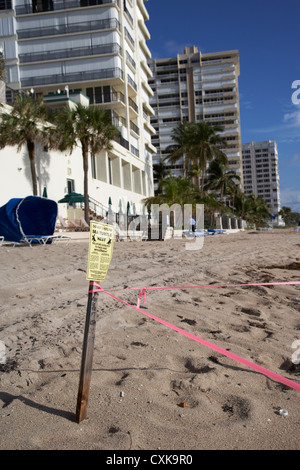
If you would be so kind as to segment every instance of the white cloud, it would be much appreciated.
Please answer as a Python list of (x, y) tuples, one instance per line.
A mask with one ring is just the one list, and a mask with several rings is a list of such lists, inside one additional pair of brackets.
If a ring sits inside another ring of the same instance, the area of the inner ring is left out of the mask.
[(254, 107), (252, 101), (246, 99), (244, 94), (242, 93), (240, 93), (239, 96), (240, 106), (246, 109), (253, 109)]
[(300, 189), (296, 190), (292, 188), (286, 188), (282, 189), (281, 187), (280, 193), (281, 207), (285, 206), (290, 207), (291, 207), (292, 211), (299, 212), (300, 214)]
[(289, 164), (292, 165), (299, 165), (300, 163), (300, 154), (295, 154), (291, 160), (290, 160)]
[(271, 137), (272, 134), (275, 134), (274, 138), (277, 142), (294, 143), (300, 141), (300, 105), (294, 105), (293, 108), (297, 108), (289, 112), (285, 112), (283, 115), (282, 122), (278, 124), (268, 126), (252, 130), (252, 132), (267, 134)]
[(288, 123), (286, 124), (290, 127), (295, 127), (300, 128), (300, 106), (298, 106), (298, 110), (297, 108), (294, 112), (289, 113), (285, 113), (283, 118), (283, 122)]

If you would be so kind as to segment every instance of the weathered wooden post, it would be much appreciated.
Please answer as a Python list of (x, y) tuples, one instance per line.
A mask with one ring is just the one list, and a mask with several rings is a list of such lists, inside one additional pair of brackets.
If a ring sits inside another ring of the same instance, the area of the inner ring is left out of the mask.
[[(79, 385), (77, 401), (76, 416), (76, 421), (79, 423), (84, 420), (87, 416), (88, 403), (89, 397), (92, 369), (96, 323), (98, 292), (89, 292), (84, 335), (82, 356)], [(92, 282), (90, 284), (90, 290), (93, 286)]]
[(88, 300), (85, 325), (82, 355), (76, 412), (76, 422), (79, 423), (87, 417), (88, 404), (92, 372), (94, 345), (96, 326), (97, 304), (99, 294), (95, 288), (94, 283), (104, 281), (107, 273), (112, 256), (114, 231), (113, 227), (99, 222), (91, 221), (90, 228), (90, 236), (87, 278), (90, 281), (89, 286)]

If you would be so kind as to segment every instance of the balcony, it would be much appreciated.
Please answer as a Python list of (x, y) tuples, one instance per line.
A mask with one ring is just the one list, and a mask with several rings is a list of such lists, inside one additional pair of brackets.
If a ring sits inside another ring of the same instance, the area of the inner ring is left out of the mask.
[(138, 107), (134, 101), (129, 97), (129, 105), (135, 112), (136, 113), (138, 114)]
[(21, 30), (17, 31), (18, 39), (29, 39), (39, 37), (81, 33), (83, 32), (101, 30), (111, 29), (115, 29), (120, 30), (120, 24), (118, 20), (114, 19), (108, 19), (104, 20), (98, 20), (87, 22), (77, 23), (66, 25), (57, 25), (49, 27), (35, 28)]
[(132, 88), (136, 93), (137, 91), (137, 85), (133, 79), (131, 78), (129, 74), (127, 74), (127, 79), (128, 83)]
[(96, 55), (113, 54), (121, 54), (122, 50), (120, 45), (116, 43), (111, 44), (94, 46), (59, 50), (43, 52), (39, 52), (20, 54), (19, 59), (20, 63), (27, 63), (36, 62), (47, 61), (71, 58), (78, 57), (83, 57)]
[[(17, 5), (15, 8), (17, 16), (21, 15), (34, 14), (60, 10), (81, 8), (86, 7), (103, 5), (110, 4), (115, 4), (119, 6), (119, 0), (58, 0), (54, 2), (51, 0), (46, 1), (41, 3), (41, 2), (37, 0), (33, 0), (31, 5), (27, 5), (29, 4)], [(1, 2), (5, 1), (7, 2), (9, 0), (1, 0)]]
[(131, 35), (125, 25), (124, 29), (125, 37), (128, 41), (133, 50), (134, 50), (135, 46), (135, 42)]
[[(123, 93), (115, 91), (113, 88), (107, 91), (105, 89), (111, 87), (96, 87), (95, 89), (96, 93), (93, 93), (94, 89), (92, 88), (87, 88), (86, 93), (90, 100), (90, 104), (107, 106), (108, 104), (111, 109), (119, 108), (119, 106), (125, 107), (125, 97)], [(101, 90), (101, 92), (98, 91)]]
[(106, 69), (94, 71), (88, 71), (66, 74), (48, 75), (46, 76), (25, 78), (21, 80), (22, 87), (28, 87), (50, 85), (65, 83), (67, 84), (79, 82), (86, 82), (96, 80), (119, 79), (123, 79), (123, 71), (119, 68), (112, 68), (110, 69)]
[(139, 136), (140, 134), (139, 128), (131, 121), (130, 122), (130, 128), (135, 134)]
[(132, 152), (135, 156), (139, 157), (140, 155), (139, 156), (139, 151), (136, 147), (131, 144), (130, 146), (131, 154)]

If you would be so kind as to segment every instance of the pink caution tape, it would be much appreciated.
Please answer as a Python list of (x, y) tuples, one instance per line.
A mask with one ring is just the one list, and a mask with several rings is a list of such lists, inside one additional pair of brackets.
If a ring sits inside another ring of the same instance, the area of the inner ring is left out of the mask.
[[(203, 345), (228, 357), (266, 376), (295, 390), (300, 391), (300, 384), (294, 382), (252, 362), (226, 350), (203, 339), (157, 317), (136, 307), (113, 295), (106, 290), (102, 289), (100, 285), (94, 282), (90, 282), (90, 287), (97, 287), (88, 292), (101, 292), (105, 293), (116, 300), (134, 309), (156, 321)], [(142, 295), (146, 293), (145, 287), (140, 292), (138, 304), (139, 306)], [(296, 284), (300, 284), (300, 282), (296, 282)]]
[[(145, 287), (142, 289), (151, 290), (164, 290), (183, 289), (187, 289), (210, 288), (216, 288), (237, 287), (260, 286), (265, 286), (288, 285), (300, 285), (300, 281), (291, 281), (289, 282), (262, 283), (236, 284), (219, 285), (213, 284), (209, 285), (187, 286), (159, 286)], [(141, 290), (140, 286), (135, 288), (114, 288), (106, 289), (106, 291), (122, 291)], [(101, 287), (95, 282), (90, 282), (96, 287)], [(92, 292), (97, 292), (97, 290), (93, 290)]]

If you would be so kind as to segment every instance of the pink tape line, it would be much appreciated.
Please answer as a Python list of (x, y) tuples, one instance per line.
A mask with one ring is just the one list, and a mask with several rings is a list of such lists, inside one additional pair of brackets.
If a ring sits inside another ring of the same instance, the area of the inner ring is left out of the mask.
[[(142, 310), (138, 307), (132, 305), (123, 300), (118, 298), (111, 294), (106, 290), (102, 289), (100, 285), (94, 282), (95, 283), (90, 283), (99, 288), (89, 292), (103, 292), (118, 301), (134, 309), (160, 323), (199, 343), (232, 359), (266, 376), (295, 390), (300, 391), (300, 385), (292, 381), (258, 365), (239, 356), (224, 349), (194, 335), (165, 321)], [(140, 292), (139, 299), (141, 299), (143, 292), (145, 296), (145, 287)]]
[[(150, 290), (161, 290), (184, 289), (208, 288), (213, 288), (220, 287), (218, 288), (235, 287), (261, 286), (287, 285), (300, 285), (300, 281), (293, 281), (289, 282), (262, 283), (238, 284), (218, 285), (213, 284), (211, 285), (185, 286), (174, 286), (172, 287), (168, 286), (156, 287), (158, 286), (150, 287), (145, 287), (141, 289)], [(141, 290), (140, 286), (135, 288), (114, 288), (106, 289), (106, 291), (122, 291), (137, 290)], [(91, 284), (95, 286), (100, 287), (97, 283), (92, 281)], [(97, 290), (93, 290), (89, 292), (97, 292)]]

